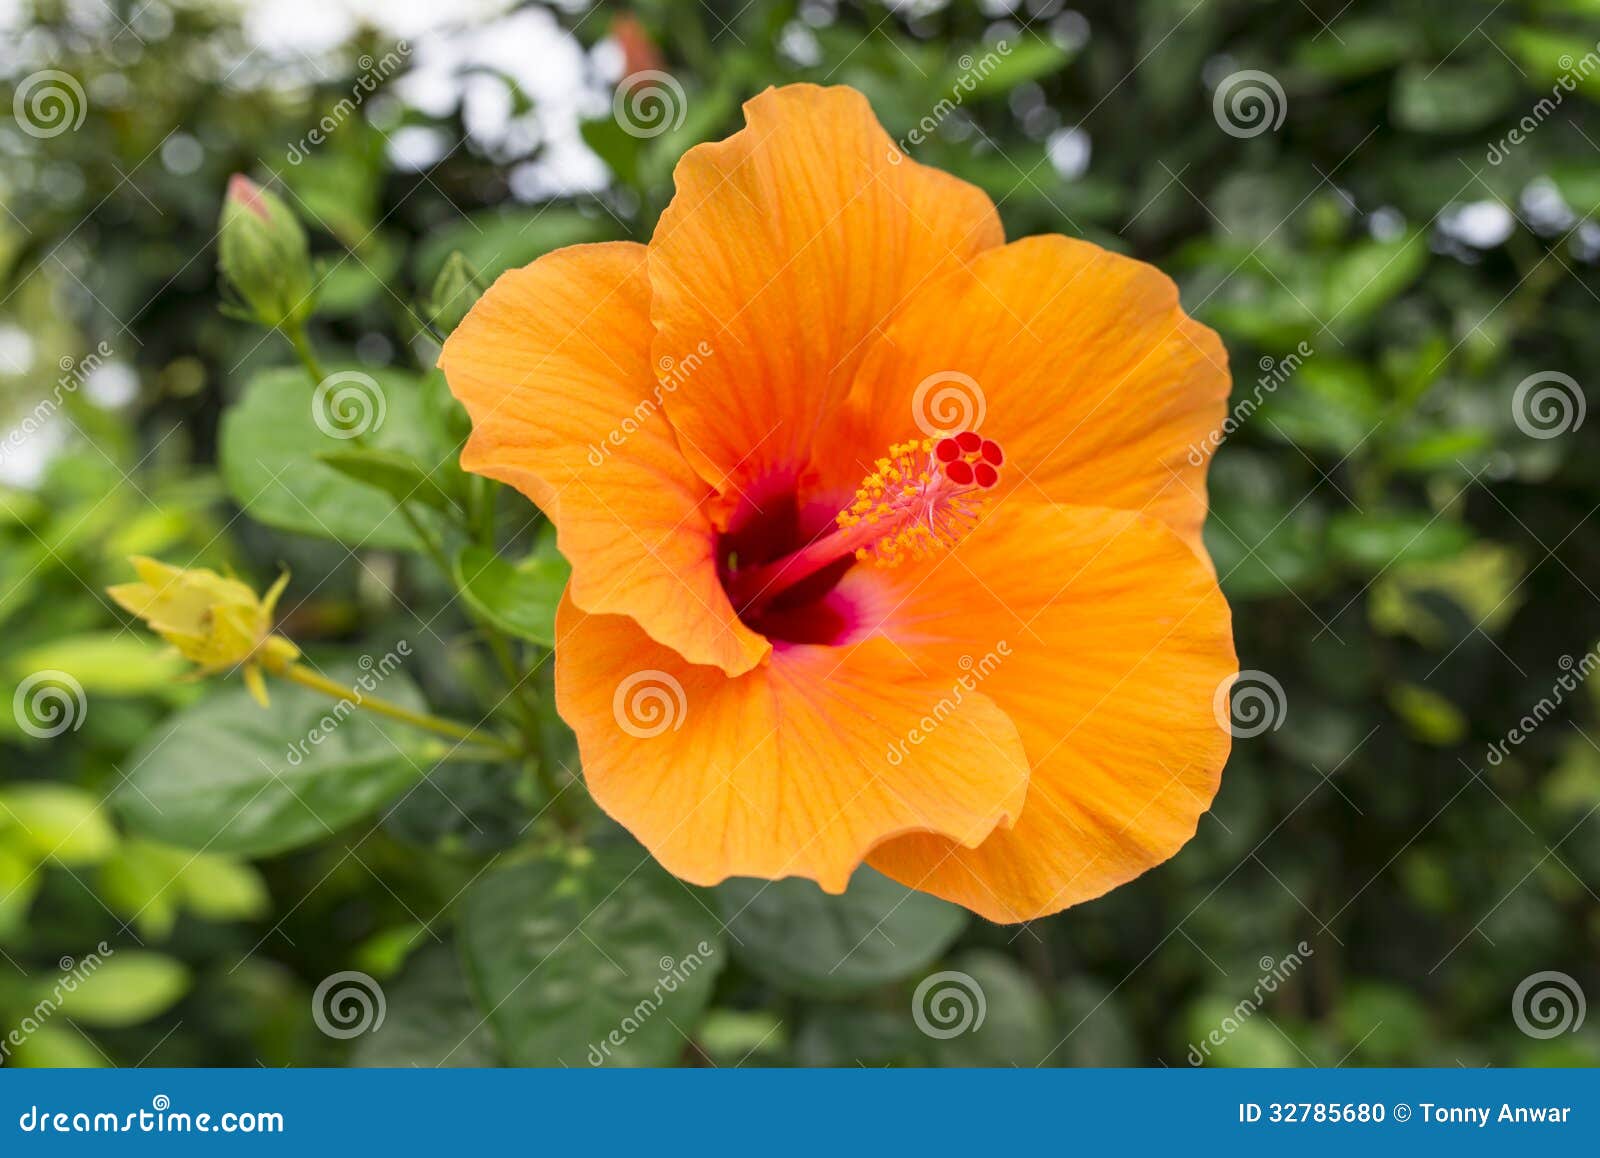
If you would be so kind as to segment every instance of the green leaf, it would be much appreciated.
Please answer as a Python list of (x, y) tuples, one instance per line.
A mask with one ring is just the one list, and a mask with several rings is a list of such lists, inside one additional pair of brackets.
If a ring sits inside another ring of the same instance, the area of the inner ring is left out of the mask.
[(178, 960), (153, 952), (123, 949), (99, 958), (91, 972), (89, 958), (58, 980), (42, 988), (35, 996), (57, 1002), (62, 1013), (79, 1023), (105, 1027), (120, 1027), (138, 1024), (167, 1010), (187, 991), (190, 981), (188, 969)]
[(93, 795), (78, 788), (50, 783), (17, 783), (0, 788), (0, 830), (8, 830), (7, 843), (36, 859), (52, 859), (64, 865), (73, 866), (97, 863), (109, 855), (116, 846), (117, 836), (100, 802)]
[(1386, 697), (1391, 708), (1405, 723), (1410, 734), (1420, 742), (1447, 747), (1458, 744), (1466, 735), (1468, 724), (1460, 709), (1446, 697), (1426, 687), (1408, 683), (1396, 683), (1389, 688)]
[(757, 1062), (781, 1062), (788, 1045), (784, 1022), (775, 1012), (716, 1009), (707, 1014), (697, 1035), (698, 1044), (715, 1064), (739, 1066)]
[(99, 870), (100, 892), (107, 905), (136, 922), (145, 937), (159, 940), (169, 935), (181, 907), (207, 919), (220, 921), (256, 918), (266, 913), (271, 903), (264, 880), (251, 866), (228, 857), (176, 848), (132, 837), (124, 841)]
[(627, 131), (613, 116), (608, 116), (581, 121), (580, 133), (585, 143), (606, 165), (619, 182), (630, 187), (640, 184), (639, 160), (644, 140)]
[(810, 881), (794, 878), (772, 882), (739, 878), (727, 882), (717, 888), (718, 902), (730, 934), (737, 959), (779, 987), (798, 992), (834, 996), (883, 985), (923, 969), (947, 949), (968, 922), (964, 909), (907, 888), (864, 866), (855, 873), (845, 894), (831, 897)]
[(396, 502), (414, 502), (447, 514), (457, 510), (452, 500), (429, 473), (410, 456), (395, 450), (348, 447), (321, 451), (316, 457), (349, 478), (387, 494)]
[[(231, 687), (177, 714), (130, 755), (128, 780), (117, 792), (114, 805), (131, 828), (153, 839), (176, 846), (244, 856), (263, 856), (320, 840), (377, 809), (420, 779), (426, 769), (418, 766), (418, 732), (295, 685), (273, 683), (270, 709), (259, 708), (242, 687)], [(392, 673), (381, 682), (381, 696), (407, 707), (422, 708), (421, 696), (401, 673)], [(350, 682), (357, 673), (335, 670), (329, 678)]]
[(1592, 36), (1546, 28), (1524, 26), (1512, 30), (1507, 38), (1510, 51), (1535, 84), (1560, 85), (1569, 91), (1572, 86), (1592, 100), (1600, 100), (1600, 71), (1582, 71), (1574, 67), (1594, 51)]
[(914, 1020), (903, 1007), (890, 1010), (846, 1004), (818, 1003), (809, 1010), (796, 1037), (794, 1048), (794, 1064), (811, 1067), (873, 1067), (926, 1064), (927, 1038), (917, 1030)]
[(546, 647), (555, 645), (554, 617), (571, 570), (547, 538), (533, 554), (514, 565), (499, 557), (492, 549), (468, 545), (455, 558), (453, 567), (456, 583), (469, 605), (501, 630)]
[(169, 649), (142, 636), (108, 631), (69, 636), (32, 648), (14, 658), (9, 665), (12, 671), (21, 674), (44, 670), (64, 671), (73, 677), (86, 693), (137, 694), (164, 688), (189, 667), (188, 663)]
[(1008, 93), (1019, 85), (1048, 76), (1062, 69), (1074, 55), (1054, 42), (1041, 37), (1024, 35), (1019, 40), (1008, 38), (1000, 42), (976, 46), (953, 61), (942, 91), (952, 94), (966, 94), (978, 97)]
[[(218, 437), (221, 472), (230, 494), (252, 519), (279, 529), (356, 546), (415, 549), (417, 545), (390, 496), (354, 480), (320, 458), (321, 453), (351, 450), (350, 440), (329, 434), (323, 427), (340, 432), (366, 424), (366, 445), (391, 451), (428, 469), (449, 458), (449, 450), (437, 446), (423, 417), (419, 381), (394, 371), (334, 371), (325, 382), (347, 373), (353, 376), (332, 383), (319, 406), (324, 426), (318, 425), (314, 389), (301, 370), (285, 368), (263, 372), (249, 382), (241, 399), (224, 413)], [(351, 394), (341, 404), (340, 393), (348, 389), (360, 394)]]
[(1526, 568), (1515, 549), (1496, 543), (1480, 542), (1443, 561), (1405, 564), (1389, 570), (1374, 584), (1368, 597), (1368, 614), (1376, 630), (1391, 635), (1408, 635), (1425, 645), (1443, 650), (1451, 644), (1450, 624), (1441, 615), (1436, 596), (1441, 594), (1462, 611), (1467, 621), (1492, 638), (1498, 635), (1523, 605), (1522, 579)]
[(1444, 517), (1436, 517), (1417, 512), (1392, 513), (1370, 512), (1346, 512), (1333, 518), (1329, 523), (1328, 544), (1334, 557), (1355, 567), (1376, 571), (1401, 562), (1423, 562), (1450, 559), (1460, 554), (1473, 540), (1469, 529)]
[(187, 854), (177, 881), (186, 907), (197, 916), (216, 921), (246, 920), (258, 918), (270, 911), (271, 899), (265, 881), (253, 867), (234, 858), (206, 853)]
[(1323, 316), (1330, 327), (1348, 327), (1368, 317), (1407, 288), (1421, 274), (1429, 259), (1427, 246), (1421, 233), (1414, 232), (1390, 241), (1367, 240), (1350, 247), (1329, 265), (1323, 288)]
[(11, 1049), (7, 1060), (9, 1065), (30, 1068), (66, 1069), (104, 1068), (110, 1065), (105, 1055), (70, 1025), (58, 1022), (42, 1024)]
[(1339, 22), (1339, 35), (1302, 39), (1296, 44), (1292, 58), (1295, 66), (1322, 77), (1343, 79), (1374, 73), (1402, 62), (1421, 45), (1416, 26), (1398, 18), (1364, 18), (1352, 16)]
[(1323, 449), (1344, 457), (1371, 438), (1386, 416), (1385, 403), (1369, 370), (1359, 362), (1330, 355), (1306, 361), (1291, 378), (1266, 397), (1253, 421), (1259, 421), (1271, 434), (1302, 447)]
[(10, 939), (25, 928), (29, 908), (42, 883), (41, 869), (37, 858), (10, 845), (16, 834), (9, 834), (0, 824), (0, 940)]
[(951, 962), (951, 969), (924, 977), (912, 997), (912, 1018), (928, 1038), (928, 1048), (938, 1064), (948, 1066), (1044, 1065), (1053, 1059), (1052, 1052), (1059, 1041), (1051, 1008), (1032, 980), (1014, 963), (996, 951), (970, 950)]
[(146, 940), (162, 940), (169, 936), (176, 922), (179, 910), (177, 891), (172, 887), (175, 867), (167, 854), (188, 855), (134, 837), (123, 842), (116, 852), (100, 866), (97, 879), (99, 896), (110, 909), (136, 924), (142, 938)]
[(1304, 1060), (1291, 1042), (1274, 1025), (1276, 1019), (1270, 1009), (1256, 1007), (1248, 1002), (1234, 1004), (1238, 999), (1220, 995), (1203, 998), (1191, 1006), (1185, 1019), (1188, 1041), (1185, 1047), (1190, 1064), (1226, 1067), (1287, 1068), (1304, 1064)]
[(429, 944), (411, 956), (398, 980), (386, 987), (386, 1015), (381, 1025), (360, 1037), (351, 1056), (351, 1064), (365, 1067), (485, 1067), (500, 1064), (492, 1033), (484, 1016), (474, 1004), (463, 968), (449, 945)]
[(683, 1035), (691, 1033), (710, 996), (713, 979), (724, 963), (720, 927), (701, 897), (659, 868), (635, 845), (612, 845), (564, 859), (546, 858), (503, 869), (479, 881), (462, 903), (462, 946), (472, 986), (509, 1060), (516, 1065), (665, 1065), (690, 1048)]
[(1425, 133), (1460, 133), (1482, 128), (1507, 109), (1519, 91), (1515, 75), (1499, 58), (1485, 58), (1467, 63), (1430, 66), (1419, 62), (1408, 65), (1396, 74), (1392, 98), (1394, 123), (1405, 129)]
[(1375, 981), (1354, 982), (1330, 1013), (1354, 1061), (1370, 1066), (1387, 1065), (1428, 1064), (1428, 1055), (1424, 1044), (1436, 1040), (1427, 1006), (1416, 995), (1398, 986)]

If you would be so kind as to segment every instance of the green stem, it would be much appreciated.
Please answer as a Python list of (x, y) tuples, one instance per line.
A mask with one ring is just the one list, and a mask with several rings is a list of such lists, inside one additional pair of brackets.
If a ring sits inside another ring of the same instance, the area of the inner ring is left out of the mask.
[(309, 343), (303, 324), (297, 323), (291, 328), (284, 331), (295, 352), (310, 376), (314, 386), (320, 384), (326, 376)]
[(348, 701), (354, 706), (463, 743), (469, 742), (486, 750), (493, 750), (501, 758), (520, 759), (521, 753), (511, 746), (498, 742), (486, 742), (479, 730), (424, 712), (419, 712), (381, 698), (368, 695), (327, 678), (300, 664), (289, 663), (270, 670), (273, 674), (341, 701)]
[(441, 571), (449, 582), (454, 586), (453, 570), (441, 546), (406, 503), (398, 503), (396, 509), (428, 556)]

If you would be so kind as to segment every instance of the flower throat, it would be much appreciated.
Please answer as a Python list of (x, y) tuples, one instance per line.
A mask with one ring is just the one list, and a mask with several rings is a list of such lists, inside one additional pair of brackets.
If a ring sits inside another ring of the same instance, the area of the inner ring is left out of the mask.
[(775, 602), (824, 570), (851, 560), (892, 568), (906, 561), (927, 558), (955, 545), (977, 524), (986, 495), (998, 485), (1004, 454), (999, 444), (969, 431), (948, 437), (919, 439), (892, 445), (858, 487), (852, 501), (834, 517), (834, 529), (817, 536), (803, 546), (769, 562), (741, 569), (734, 567), (725, 575), (725, 587), (738, 613), (749, 623)]

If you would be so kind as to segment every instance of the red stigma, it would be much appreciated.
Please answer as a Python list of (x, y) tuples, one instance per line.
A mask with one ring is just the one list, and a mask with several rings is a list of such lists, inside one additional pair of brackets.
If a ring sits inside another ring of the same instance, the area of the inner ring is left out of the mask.
[(991, 489), (999, 484), (999, 468), (1005, 457), (1002, 448), (996, 441), (984, 438), (973, 431), (963, 431), (958, 434), (940, 439), (933, 445), (933, 459), (948, 482), (955, 487)]

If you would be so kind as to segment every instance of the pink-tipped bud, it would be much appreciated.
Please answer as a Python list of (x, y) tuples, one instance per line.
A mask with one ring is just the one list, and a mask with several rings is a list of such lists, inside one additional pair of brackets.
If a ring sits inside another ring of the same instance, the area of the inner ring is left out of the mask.
[(242, 174), (233, 174), (228, 183), (219, 226), (219, 269), (257, 321), (266, 326), (300, 325), (310, 313), (313, 305), (313, 278), (307, 238), (299, 222), (283, 200)]

